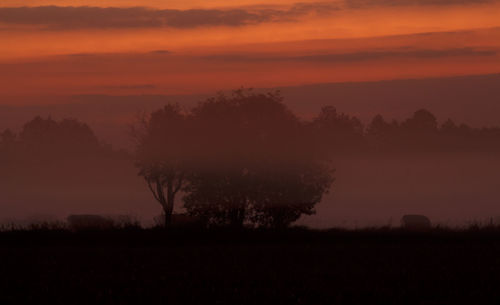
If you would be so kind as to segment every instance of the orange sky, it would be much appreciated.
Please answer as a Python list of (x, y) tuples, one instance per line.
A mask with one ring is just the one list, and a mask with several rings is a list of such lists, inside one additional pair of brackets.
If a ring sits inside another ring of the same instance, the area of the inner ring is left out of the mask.
[(329, 2), (276, 0), (272, 3), (252, 0), (222, 1), (151, 0), (147, 1), (117, 0), (99, 1), (25, 0), (20, 8), (19, 1), (3, 0), (0, 7), (0, 104), (9, 104), (5, 96), (17, 95), (102, 93), (115, 94), (159, 93), (166, 94), (210, 92), (238, 87), (266, 87), (318, 83), (496, 73), (500, 72), (500, 2), (495, 0), (346, 0)]

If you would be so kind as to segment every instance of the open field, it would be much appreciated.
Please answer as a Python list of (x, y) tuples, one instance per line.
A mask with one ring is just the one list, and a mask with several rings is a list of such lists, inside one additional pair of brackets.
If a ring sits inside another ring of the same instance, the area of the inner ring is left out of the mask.
[(500, 229), (486, 227), (455, 231), (436, 229), (430, 232), (407, 232), (396, 229), (379, 229), (352, 231), (337, 230), (315, 231), (296, 228), (285, 231), (262, 231), (248, 230), (235, 232), (223, 230), (208, 231), (156, 230), (129, 229), (77, 233), (61, 230), (8, 231), (0, 233), (0, 304), (40, 303), (61, 304), (313, 304), (498, 304), (500, 297)]

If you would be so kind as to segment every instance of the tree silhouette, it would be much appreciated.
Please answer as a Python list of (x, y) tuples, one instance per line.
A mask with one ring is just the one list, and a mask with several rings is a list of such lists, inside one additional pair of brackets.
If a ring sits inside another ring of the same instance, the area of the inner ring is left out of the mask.
[(95, 177), (101, 173), (108, 174), (110, 170), (114, 170), (123, 164), (118, 165), (115, 161), (129, 162), (130, 157), (125, 154), (113, 151), (110, 146), (103, 145), (88, 125), (75, 119), (66, 119), (56, 120), (49, 117), (45, 118), (38, 116), (25, 123), (17, 135), (9, 131), (0, 133), (0, 165), (5, 177), (10, 177), (14, 188), (23, 187), (29, 197), (29, 189), (43, 184), (47, 186), (46, 191), (52, 187), (72, 186), (79, 187), (81, 183), (95, 182), (100, 178), (104, 179), (105, 175)]
[(242, 227), (246, 222), (266, 226), (286, 226), (303, 214), (313, 213), (313, 208), (331, 184), (331, 173), (327, 167), (318, 167), (316, 174), (320, 174), (327, 178), (314, 181), (313, 171), (307, 171), (316, 166), (313, 149), (306, 140), (305, 125), (283, 104), (281, 95), (276, 92), (258, 94), (251, 91), (237, 90), (230, 96), (221, 95), (207, 100), (193, 110), (193, 118), (199, 135), (205, 162), (200, 162), (190, 175), (184, 199), (186, 209), (190, 214), (203, 218), (210, 224)]
[(408, 119), (402, 123), (402, 127), (408, 130), (413, 132), (424, 133), (432, 133), (438, 131), (438, 125), (436, 117), (432, 113), (425, 109), (420, 109), (415, 112), (412, 117)]
[(358, 118), (342, 113), (338, 113), (335, 107), (331, 106), (324, 106), (321, 110), (317, 117), (315, 117), (311, 123), (312, 130), (310, 136), (315, 139), (315, 144), (316, 150), (322, 150), (326, 149), (328, 154), (330, 154), (342, 151), (349, 151), (358, 150), (362, 147), (364, 139), (364, 126)]
[(449, 119), (448, 119), (441, 125), (440, 130), (442, 133), (447, 134), (453, 134), (457, 132), (458, 128), (458, 127), (453, 120)]
[(5, 146), (12, 145), (16, 140), (16, 135), (9, 129), (5, 129), (0, 135), (0, 143)]
[(46, 119), (38, 116), (33, 119), (24, 125), (19, 135), (19, 139), (25, 152), (29, 154), (36, 154), (38, 158), (50, 158), (74, 156), (87, 156), (92, 153), (96, 153), (102, 151), (103, 147), (94, 133), (87, 124), (78, 121), (74, 119), (64, 119), (57, 122), (50, 117)]
[(365, 135), (366, 140), (369, 145), (373, 148), (378, 151), (391, 150), (400, 145), (403, 140), (404, 136), (401, 130), (400, 124), (395, 120), (391, 122), (387, 122), (382, 115), (379, 114), (375, 116), (367, 127)]
[(371, 122), (368, 126), (366, 132), (367, 135), (370, 136), (382, 138), (394, 132), (399, 126), (397, 122), (398, 121), (393, 121), (392, 123), (386, 122), (382, 115), (378, 114), (373, 118)]
[(263, 159), (275, 160), (283, 156), (283, 148), (291, 145), (294, 141), (299, 129), (299, 122), (295, 115), (285, 107), (278, 92), (272, 92), (265, 94), (258, 94), (244, 90), (237, 90), (230, 96), (220, 94), (213, 98), (208, 99), (193, 109), (193, 123), (197, 131), (196, 141), (204, 156), (199, 156), (197, 165), (190, 176), (189, 183), (186, 189), (187, 194), (184, 199), (185, 205), (189, 213), (205, 219), (208, 223), (220, 225), (227, 225), (235, 227), (242, 227), (245, 221), (249, 220), (254, 193), (258, 190), (253, 173), (256, 166)]
[(189, 143), (189, 136), (186, 132), (187, 118), (182, 112), (177, 104), (168, 104), (164, 108), (152, 113), (150, 118), (146, 120), (142, 120), (140, 128), (135, 130), (134, 135), (138, 143), (136, 154), (136, 165), (139, 169), (139, 175), (144, 178), (150, 190), (154, 197), (162, 206), (165, 219), (165, 227), (170, 225), (175, 202), (175, 198), (177, 194), (182, 188), (185, 182), (186, 168), (185, 170), (186, 160), (189, 153), (185, 146)]
[(16, 151), (17, 137), (10, 129), (5, 129), (0, 135), (0, 166), (2, 166), (2, 170), (6, 169), (8, 163), (13, 160), (14, 155), (16, 155)]
[(0, 150), (4, 152), (5, 154), (8, 150), (12, 149), (15, 144), (17, 140), (17, 136), (9, 129), (7, 129), (0, 133)]

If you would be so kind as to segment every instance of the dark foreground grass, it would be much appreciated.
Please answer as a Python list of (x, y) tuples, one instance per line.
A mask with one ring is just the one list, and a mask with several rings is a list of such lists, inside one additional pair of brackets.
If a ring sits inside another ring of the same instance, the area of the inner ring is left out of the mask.
[(71, 232), (64, 230), (50, 230), (12, 231), (0, 233), (0, 304), (276, 304), (500, 304), (500, 230), (492, 228), (459, 231), (441, 230), (420, 233), (386, 229), (355, 231), (330, 230), (321, 232), (302, 229), (294, 229), (283, 231), (231, 231), (225, 230), (207, 231), (126, 229), (94, 232)]

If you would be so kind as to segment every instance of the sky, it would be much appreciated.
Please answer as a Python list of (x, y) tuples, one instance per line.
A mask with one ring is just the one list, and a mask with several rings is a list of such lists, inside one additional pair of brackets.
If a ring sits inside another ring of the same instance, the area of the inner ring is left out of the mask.
[(37, 103), (37, 96), (48, 95), (104, 94), (117, 95), (146, 94), (199, 94), (244, 87), (264, 87), (291, 86), (335, 82), (352, 82), (490, 74), (500, 72), (500, 0), (343, 0), (331, 1), (303, 0), (299, 2), (288, 0), (261, 1), (253, 0), (222, 1), (218, 0), (146, 0), (142, 1), (120, 0), (23, 0), (0, 0), (0, 104), (11, 104), (14, 96), (32, 96), (30, 103)]

